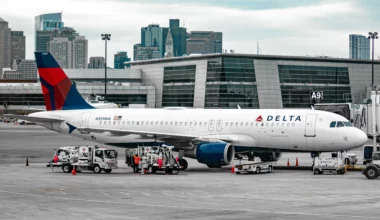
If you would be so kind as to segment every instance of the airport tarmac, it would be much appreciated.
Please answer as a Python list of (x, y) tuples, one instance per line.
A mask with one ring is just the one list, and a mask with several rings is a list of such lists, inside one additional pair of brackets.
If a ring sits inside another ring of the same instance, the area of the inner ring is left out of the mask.
[[(79, 173), (75, 176), (63, 173), (59, 168), (52, 169), (46, 167), (46, 163), (51, 157), (54, 148), (66, 145), (91, 144), (82, 140), (59, 134), (37, 126), (17, 126), (0, 123), (0, 204), (0, 219), (169, 219), (336, 219), (380, 219), (380, 202), (379, 180), (368, 181), (360, 172), (349, 172), (344, 175), (314, 175), (309, 171), (276, 170), (271, 174), (236, 175), (230, 173), (230, 168), (211, 169), (188, 158), (189, 169), (176, 175), (144, 175), (134, 174), (131, 169), (125, 166), (121, 156), (119, 162), (122, 169), (115, 170), (110, 174), (86, 172)], [(287, 158), (299, 157), (301, 163), (309, 163), (310, 154), (284, 154), (281, 163), (286, 163)], [(29, 157), (30, 166), (25, 166), (26, 155)], [(123, 155), (123, 149), (118, 149), (120, 155)]]

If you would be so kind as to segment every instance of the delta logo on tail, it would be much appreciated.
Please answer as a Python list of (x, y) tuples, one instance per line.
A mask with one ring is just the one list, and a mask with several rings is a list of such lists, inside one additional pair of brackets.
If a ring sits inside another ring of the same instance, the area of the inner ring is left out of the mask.
[(85, 101), (78, 91), (75, 86), (60, 67), (56, 60), (54, 58), (49, 52), (35, 52), (35, 56), (42, 89), (43, 94), (46, 108), (47, 111), (56, 110), (67, 110), (86, 109), (90, 109), (94, 108)]

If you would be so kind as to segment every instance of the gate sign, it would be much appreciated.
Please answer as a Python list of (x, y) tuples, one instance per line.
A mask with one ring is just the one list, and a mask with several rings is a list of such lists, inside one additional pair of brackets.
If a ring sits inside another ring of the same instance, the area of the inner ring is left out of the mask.
[(317, 100), (322, 99), (323, 99), (323, 92), (322, 91), (316, 92), (312, 91), (314, 92), (311, 92), (311, 99), (319, 99)]

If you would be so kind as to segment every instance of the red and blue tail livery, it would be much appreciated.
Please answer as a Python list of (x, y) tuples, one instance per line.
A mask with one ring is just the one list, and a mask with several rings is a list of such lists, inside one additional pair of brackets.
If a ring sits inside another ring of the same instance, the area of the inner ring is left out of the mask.
[(50, 111), (55, 110), (66, 110), (89, 109), (93, 109), (94, 107), (90, 105), (85, 101), (76, 88), (76, 87), (67, 76), (54, 58), (49, 52), (35, 52), (35, 56), (39, 75), (43, 94), (46, 108), (46, 110)]

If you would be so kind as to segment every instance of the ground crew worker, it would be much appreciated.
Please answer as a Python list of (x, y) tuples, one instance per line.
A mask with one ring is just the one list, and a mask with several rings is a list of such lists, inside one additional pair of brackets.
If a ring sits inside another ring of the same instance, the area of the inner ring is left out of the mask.
[(133, 155), (133, 165), (134, 163), (133, 168), (135, 173), (138, 173), (138, 167), (140, 162), (140, 158), (137, 153), (134, 157)]

